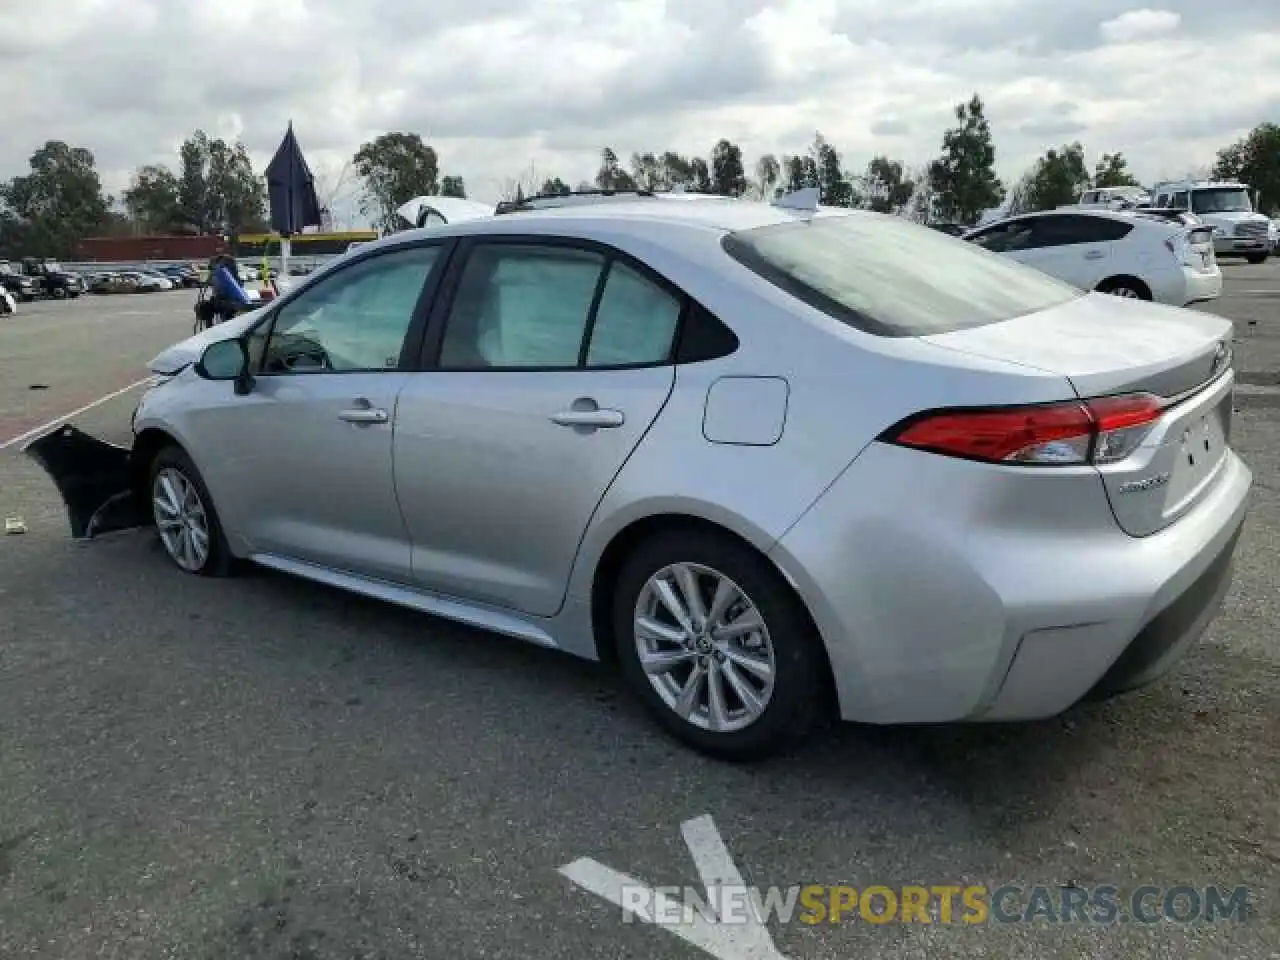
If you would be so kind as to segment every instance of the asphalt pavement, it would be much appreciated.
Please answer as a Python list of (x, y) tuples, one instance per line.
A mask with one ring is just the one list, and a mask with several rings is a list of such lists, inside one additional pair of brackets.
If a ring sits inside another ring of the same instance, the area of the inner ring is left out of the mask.
[[(1280, 615), (1280, 263), (1260, 266), (1226, 263), (1227, 295), (1204, 308), (1235, 320), (1240, 378), (1234, 442), (1256, 473), (1254, 502), (1226, 611), (1168, 679), (1137, 693), (1036, 724), (898, 729), (841, 726), (796, 755), (756, 766), (722, 765), (666, 740), (606, 668), (261, 570), (220, 582), (178, 574), (145, 531), (73, 543), (54, 487), (11, 441), (74, 410), (80, 428), (123, 442), (148, 358), (190, 332), (192, 293), (179, 292), (24, 305), (17, 317), (0, 319), (0, 514), (25, 520), (26, 534), (0, 537), (0, 958), (448, 958), (705, 960), (709, 955), (667, 928), (624, 920), (622, 909), (564, 875), (566, 864), (588, 887), (620, 872), (646, 886), (700, 887), (700, 866), (715, 855), (717, 836), (749, 886), (1043, 887), (1055, 905), (1070, 890), (1157, 888), (1151, 906), (1172, 886), (1249, 888), (1248, 916), (1196, 922), (1029, 922), (873, 923), (853, 909), (837, 923), (771, 923), (776, 950), (790, 958), (1280, 958), (1280, 659), (1276, 628)], [(705, 942), (729, 958), (777, 956), (734, 949), (713, 929)]]

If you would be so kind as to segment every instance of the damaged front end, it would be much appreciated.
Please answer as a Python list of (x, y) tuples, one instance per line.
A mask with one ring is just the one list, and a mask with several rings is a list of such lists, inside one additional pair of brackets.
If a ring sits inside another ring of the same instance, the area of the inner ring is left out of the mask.
[(101, 534), (150, 525), (153, 521), (151, 511), (147, 507), (133, 450), (99, 440), (68, 424), (60, 426), (29, 442), (23, 450), (41, 466), (54, 482), (66, 506), (73, 538), (87, 540)]

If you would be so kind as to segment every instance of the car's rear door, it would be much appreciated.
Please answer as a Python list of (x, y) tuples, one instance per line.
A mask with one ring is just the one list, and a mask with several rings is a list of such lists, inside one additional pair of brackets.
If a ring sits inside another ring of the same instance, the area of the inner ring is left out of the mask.
[(1026, 248), (1017, 255), (1018, 259), (1082, 289), (1092, 290), (1103, 280), (1114, 273), (1112, 269), (1113, 242), (1127, 234), (1131, 226), (1108, 217), (1085, 214), (1055, 214), (1036, 218), (1032, 236)]
[(352, 261), (282, 303), (250, 340), (257, 380), (251, 392), (194, 415), (192, 427), (207, 455), (201, 464), (220, 503), (253, 554), (281, 557), (380, 578), (407, 581), (410, 569), (409, 541), (393, 487), (392, 436), (396, 402), (417, 357), (433, 286), (450, 248), (447, 241), (403, 245)]
[(432, 318), (424, 371), (409, 378), (398, 403), (394, 445), (395, 483), (412, 542), (414, 581), (434, 591), (543, 616), (558, 612), (579, 542), (604, 493), (665, 404), (674, 385), (673, 347), (686, 298), (638, 263), (610, 249), (585, 242), (543, 237), (484, 237), (462, 244)]

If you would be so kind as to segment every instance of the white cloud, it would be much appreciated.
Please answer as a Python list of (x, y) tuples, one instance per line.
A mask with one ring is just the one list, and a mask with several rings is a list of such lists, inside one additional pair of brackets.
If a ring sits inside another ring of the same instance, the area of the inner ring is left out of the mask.
[[(118, 193), (141, 163), (176, 163), (176, 146), (196, 128), (243, 138), (258, 166), (265, 165), (290, 119), (313, 166), (334, 177), (363, 141), (389, 129), (419, 132), (438, 150), (444, 172), (463, 174), (472, 193), (492, 200), (505, 180), (529, 169), (573, 183), (592, 177), (604, 144), (626, 159), (635, 151), (672, 149), (706, 156), (721, 136), (739, 142), (750, 165), (761, 154), (802, 152), (819, 129), (856, 169), (881, 152), (915, 167), (935, 156), (955, 104), (977, 91), (987, 101), (1001, 175), (1012, 181), (1048, 147), (1078, 138), (1091, 158), (1120, 149), (1143, 178), (1182, 172), (1211, 162), (1215, 151), (1257, 123), (1280, 115), (1280, 23), (1273, 0), (1242, 0), (1211, 6), (1200, 0), (1158, 0), (1161, 9), (1138, 9), (1137, 0), (894, 0), (541, 0), (229, 0), (203, 5), (181, 0), (0, 0), (0, 89), (7, 91), (0, 144), (0, 179), (24, 172), (29, 154), (50, 137), (92, 148), (109, 190)], [(1231, 63), (1231, 70), (1199, 70), (1190, 83), (1187, 63)]]
[(1102, 37), (1107, 42), (1120, 44), (1153, 39), (1172, 33), (1178, 29), (1181, 21), (1180, 14), (1167, 10), (1144, 9), (1128, 11), (1101, 24), (1099, 29)]

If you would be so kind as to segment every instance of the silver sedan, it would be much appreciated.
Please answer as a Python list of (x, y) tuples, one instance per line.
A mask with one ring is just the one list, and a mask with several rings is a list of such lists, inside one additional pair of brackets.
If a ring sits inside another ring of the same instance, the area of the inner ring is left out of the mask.
[(902, 723), (1038, 718), (1155, 680), (1205, 628), (1226, 593), (1252, 475), (1229, 446), (1233, 381), (1230, 323), (1215, 316), (1084, 292), (938, 232), (875, 214), (723, 200), (643, 197), (500, 209), (495, 215), (392, 236), (348, 254), (270, 306), (178, 344), (151, 364), (163, 378), (136, 410), (132, 463), (139, 493), (175, 566), (192, 574), (225, 575), (242, 559), (589, 658), (614, 660), (664, 727), (697, 749), (729, 758), (758, 758), (796, 742), (825, 710), (855, 722)]

